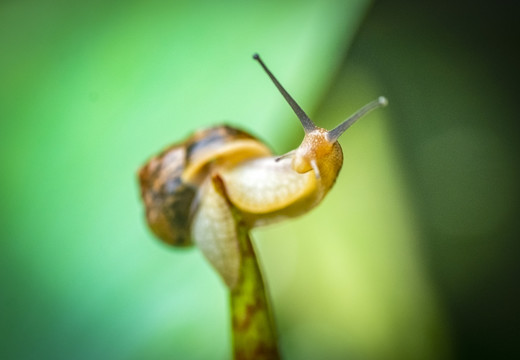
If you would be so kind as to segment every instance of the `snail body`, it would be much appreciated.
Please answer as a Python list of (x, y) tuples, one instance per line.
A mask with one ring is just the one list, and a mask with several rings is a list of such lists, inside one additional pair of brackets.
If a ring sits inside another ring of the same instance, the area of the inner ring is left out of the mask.
[(269, 76), (297, 114), (305, 130), (305, 137), (298, 148), (282, 156), (274, 156), (268, 146), (247, 132), (228, 126), (219, 126), (196, 132), (184, 142), (171, 146), (147, 162), (139, 171), (141, 194), (145, 204), (147, 221), (154, 234), (163, 241), (174, 246), (188, 246), (195, 243), (219, 273), (231, 289), (238, 281), (240, 262), (235, 212), (240, 213), (240, 219), (250, 228), (268, 224), (303, 214), (318, 205), (334, 184), (343, 162), (343, 153), (337, 139), (349, 126), (368, 111), (386, 104), (386, 99), (380, 98), (364, 107), (330, 132), (316, 126), (283, 88), (261, 60), (255, 56)]

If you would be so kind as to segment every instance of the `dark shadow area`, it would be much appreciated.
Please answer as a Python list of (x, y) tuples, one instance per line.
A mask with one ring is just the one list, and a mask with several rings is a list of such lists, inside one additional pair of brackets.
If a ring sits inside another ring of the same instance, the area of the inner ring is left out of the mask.
[(518, 213), (520, 209), (518, 198), (519, 171), (518, 166), (518, 112), (519, 56), (517, 51), (520, 25), (517, 18), (520, 9), (519, 5), (476, 2), (425, 2), (394, 1), (376, 3), (366, 18), (347, 57), (345, 67), (360, 66), (369, 69), (382, 84), (391, 104), (388, 109), (394, 122), (391, 126), (397, 149), (401, 158), (421, 233), (422, 252), (448, 318), (456, 359), (511, 358), (519, 353), (517, 344), (520, 325), (517, 309), (520, 302), (518, 252)]

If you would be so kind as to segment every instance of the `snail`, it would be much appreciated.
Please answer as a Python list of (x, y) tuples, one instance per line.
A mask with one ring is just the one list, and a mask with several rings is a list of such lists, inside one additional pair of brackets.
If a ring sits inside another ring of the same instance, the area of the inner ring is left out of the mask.
[(235, 214), (239, 212), (241, 221), (249, 228), (265, 225), (303, 214), (318, 205), (334, 184), (343, 163), (343, 154), (338, 139), (355, 121), (373, 109), (386, 105), (387, 101), (383, 96), (369, 103), (349, 118), (330, 131), (316, 126), (282, 86), (257, 54), (252, 57), (257, 60), (299, 118), (305, 133), (304, 139), (298, 148), (278, 157), (261, 141), (244, 131), (228, 126), (218, 126), (196, 132), (185, 141), (171, 146), (152, 158), (140, 169), (138, 174), (142, 197), (146, 208), (146, 220), (153, 233), (161, 240), (173, 246), (185, 247), (195, 243), (221, 276), (229, 288), (233, 289), (238, 280), (240, 261)]

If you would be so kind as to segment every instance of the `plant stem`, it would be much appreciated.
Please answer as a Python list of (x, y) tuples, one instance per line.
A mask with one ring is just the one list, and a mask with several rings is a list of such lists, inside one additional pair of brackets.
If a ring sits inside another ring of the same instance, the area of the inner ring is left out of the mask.
[(234, 354), (235, 360), (264, 359), (280, 359), (274, 322), (270, 313), (268, 298), (254, 248), (249, 235), (249, 229), (239, 222), (237, 226), (241, 257), (240, 277), (236, 286), (231, 290), (230, 297)]

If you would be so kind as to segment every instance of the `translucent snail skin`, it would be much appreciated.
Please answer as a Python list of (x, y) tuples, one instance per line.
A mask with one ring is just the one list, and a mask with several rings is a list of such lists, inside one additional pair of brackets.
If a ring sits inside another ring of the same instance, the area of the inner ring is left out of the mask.
[(148, 224), (157, 237), (172, 246), (188, 246), (195, 243), (218, 272), (231, 290), (235, 287), (239, 279), (241, 257), (236, 220), (238, 214), (243, 226), (249, 229), (303, 214), (319, 204), (334, 184), (343, 163), (343, 154), (338, 139), (352, 124), (371, 110), (387, 105), (386, 98), (380, 97), (366, 105), (349, 118), (330, 131), (316, 126), (276, 79), (257, 54), (252, 57), (258, 61), (297, 115), (306, 134), (298, 148), (280, 156), (273, 155), (270, 149), (255, 137), (241, 130), (227, 126), (219, 126), (198, 131), (183, 142), (169, 147), (148, 161), (139, 171), (139, 181)]

